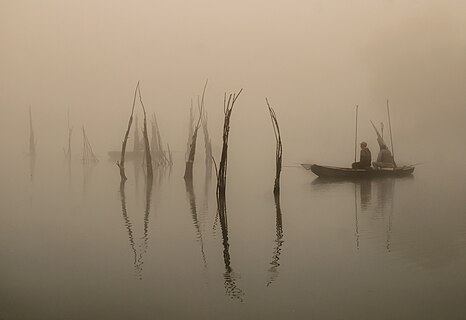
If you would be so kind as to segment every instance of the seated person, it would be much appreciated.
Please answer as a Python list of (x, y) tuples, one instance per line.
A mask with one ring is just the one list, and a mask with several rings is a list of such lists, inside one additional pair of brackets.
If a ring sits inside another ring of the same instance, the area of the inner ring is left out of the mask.
[(385, 144), (381, 144), (380, 146), (380, 150), (378, 154), (377, 161), (376, 161), (372, 163), (375, 169), (388, 168), (394, 168), (395, 166), (391, 152), (390, 152)]
[(359, 162), (355, 162), (352, 164), (352, 168), (355, 169), (367, 169), (371, 167), (371, 153), (369, 149), (367, 147), (367, 143), (365, 142), (361, 142), (360, 147), (361, 147), (360, 156), (360, 160)]

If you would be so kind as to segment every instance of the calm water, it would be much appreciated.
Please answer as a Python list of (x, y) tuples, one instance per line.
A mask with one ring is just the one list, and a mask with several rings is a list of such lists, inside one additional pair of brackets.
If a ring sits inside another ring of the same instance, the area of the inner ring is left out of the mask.
[(0, 254), (1, 258), (0, 319), (316, 319), (464, 319), (466, 312), (466, 182), (464, 169), (459, 174), (456, 167), (441, 172), (428, 165), (419, 166), (412, 178), (332, 183), (320, 182), (309, 172), (297, 167), (284, 167), (280, 201), (277, 206), (272, 194), (273, 171), (254, 163), (242, 167), (230, 162), (227, 192), (227, 230), (223, 230), (216, 215), (215, 180), (205, 175), (202, 160), (198, 165), (193, 185), (186, 185), (182, 178), (184, 169), (181, 157), (172, 170), (157, 171), (151, 188), (147, 188), (140, 164), (127, 163), (128, 180), (123, 195), (119, 189), (119, 177), (116, 165), (104, 160), (94, 167), (83, 167), (77, 159), (72, 161), (71, 170), (59, 160), (53, 163), (38, 159), (31, 180), (29, 162), (25, 156), (2, 161), (2, 179), (0, 183)]

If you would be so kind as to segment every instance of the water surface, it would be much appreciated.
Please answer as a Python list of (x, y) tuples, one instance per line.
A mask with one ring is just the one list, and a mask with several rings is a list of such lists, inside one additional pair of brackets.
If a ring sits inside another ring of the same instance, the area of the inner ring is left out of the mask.
[(0, 319), (284, 319), (461, 319), (465, 313), (464, 299), (466, 295), (466, 258), (465, 173), (451, 168), (441, 172), (428, 165), (418, 166), (414, 177), (353, 182), (325, 182), (299, 167), (284, 167), (280, 199), (272, 196), (273, 171), (253, 163), (246, 167), (230, 163), (227, 192), (227, 223), (223, 226), (217, 214), (214, 175), (205, 174), (202, 160), (196, 167), (194, 181), (186, 184), (183, 178), (183, 161), (180, 157), (172, 169), (156, 170), (153, 182), (148, 184), (140, 163), (127, 162), (128, 183), (120, 190), (118, 169), (114, 163), (102, 160), (95, 166), (84, 166), (75, 158), (69, 164), (60, 160), (46, 161), (39, 157), (33, 164), (28, 157), (12, 157), (2, 160), (0, 235), (1, 276), (0, 297)]

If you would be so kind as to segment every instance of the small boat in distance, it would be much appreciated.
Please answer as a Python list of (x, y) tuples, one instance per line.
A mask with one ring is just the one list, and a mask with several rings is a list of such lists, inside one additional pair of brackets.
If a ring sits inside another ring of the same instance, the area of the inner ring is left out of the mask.
[(391, 177), (402, 177), (411, 175), (414, 171), (415, 167), (413, 166), (404, 166), (393, 168), (389, 168), (375, 169), (371, 168), (365, 169), (356, 169), (339, 167), (327, 166), (323, 166), (315, 164), (300, 164), (307, 170), (311, 170), (313, 173), (322, 178), (345, 179), (361, 179), (368, 178)]

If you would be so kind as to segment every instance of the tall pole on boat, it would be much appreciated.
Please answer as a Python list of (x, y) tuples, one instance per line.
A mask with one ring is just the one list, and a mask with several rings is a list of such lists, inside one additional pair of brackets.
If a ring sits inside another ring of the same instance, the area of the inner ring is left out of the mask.
[(392, 152), (393, 162), (395, 165), (395, 161), (394, 154), (395, 156), (393, 145), (392, 133), (391, 124), (390, 112), (389, 105), (389, 101), (387, 98), (387, 108), (389, 124), (390, 137), (391, 145)]
[(354, 158), (354, 162), (356, 162), (357, 158), (357, 139), (358, 123), (358, 104), (356, 107), (356, 117), (355, 134), (355, 141)]

